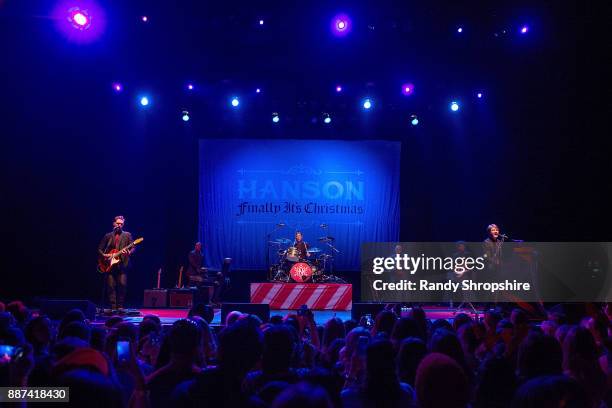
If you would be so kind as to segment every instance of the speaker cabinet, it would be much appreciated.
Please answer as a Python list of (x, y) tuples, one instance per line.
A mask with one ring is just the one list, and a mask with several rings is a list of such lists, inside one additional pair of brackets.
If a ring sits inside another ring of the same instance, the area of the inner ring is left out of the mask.
[(168, 289), (148, 289), (144, 291), (144, 299), (143, 306), (149, 308), (164, 308), (168, 306)]

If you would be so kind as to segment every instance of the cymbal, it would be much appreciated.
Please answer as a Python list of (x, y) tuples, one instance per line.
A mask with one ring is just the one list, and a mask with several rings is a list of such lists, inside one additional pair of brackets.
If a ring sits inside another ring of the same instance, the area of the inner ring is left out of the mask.
[(314, 248), (309, 248), (307, 251), (310, 253), (318, 253), (323, 251), (319, 248), (313, 247)]
[(274, 242), (280, 244), (291, 244), (292, 241), (290, 239), (284, 238), (278, 238), (270, 242)]
[(335, 241), (335, 238), (331, 236), (330, 236), (319, 237), (318, 241), (323, 242), (331, 242)]

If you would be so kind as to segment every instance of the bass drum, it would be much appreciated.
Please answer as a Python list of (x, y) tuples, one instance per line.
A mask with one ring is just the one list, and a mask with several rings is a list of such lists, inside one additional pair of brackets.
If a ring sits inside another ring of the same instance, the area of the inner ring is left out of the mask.
[(298, 262), (293, 265), (290, 270), (289, 274), (291, 278), (294, 282), (300, 283), (307, 282), (312, 278), (313, 272), (311, 266), (306, 263), (302, 262)]

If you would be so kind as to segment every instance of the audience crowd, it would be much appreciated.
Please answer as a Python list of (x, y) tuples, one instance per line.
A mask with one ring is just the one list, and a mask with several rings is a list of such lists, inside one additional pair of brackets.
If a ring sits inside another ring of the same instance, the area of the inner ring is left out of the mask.
[(214, 309), (204, 305), (195, 306), (185, 318), (163, 328), (158, 316), (146, 315), (137, 326), (117, 316), (107, 320), (103, 326), (90, 323), (80, 310), (71, 310), (59, 322), (42, 315), (33, 315), (21, 301), (0, 304), (0, 345), (13, 346), (0, 357), (0, 386), (69, 387), (70, 402), (64, 406), (93, 407), (283, 407), (332, 407), (505, 408), (593, 408), (612, 407), (612, 332), (608, 307), (586, 309), (580, 320), (571, 319), (561, 311), (549, 312), (546, 321), (532, 322), (521, 308), (506, 312), (490, 310), (477, 320), (466, 314), (457, 314), (451, 322), (445, 319), (429, 320), (422, 308), (399, 309), (397, 305), (389, 305), (372, 320), (364, 317), (359, 321), (331, 318), (321, 326), (315, 323), (312, 312), (272, 316), (268, 322), (236, 311), (228, 314), (223, 326), (213, 328)]

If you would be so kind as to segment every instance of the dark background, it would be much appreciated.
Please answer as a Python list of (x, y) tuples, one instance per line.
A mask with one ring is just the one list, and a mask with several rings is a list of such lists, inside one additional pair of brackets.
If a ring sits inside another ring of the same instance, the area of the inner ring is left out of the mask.
[[(606, 144), (610, 106), (604, 81), (610, 67), (604, 64), (608, 27), (594, 23), (601, 10), (578, 1), (460, 2), (441, 1), (285, 2), (120, 1), (98, 2), (106, 14), (106, 29), (98, 41), (90, 44), (69, 43), (49, 17), (57, 2), (0, 0), (0, 121), (2, 184), (1, 190), (3, 251), (0, 300), (41, 296), (99, 299), (101, 281), (95, 270), (96, 246), (117, 213), (127, 217), (126, 229), (146, 239), (134, 258), (128, 293), (134, 304), (141, 303), (143, 288), (154, 286), (157, 268), (164, 268), (164, 285), (173, 285), (178, 269), (197, 236), (197, 139), (208, 137), (362, 139), (382, 138), (402, 141), (401, 240), (408, 241), (482, 240), (487, 223), (496, 222), (510, 235), (532, 241), (609, 241), (610, 159)], [(352, 16), (353, 32), (342, 40), (329, 34), (330, 19), (341, 10)], [(263, 271), (244, 271), (235, 293), (246, 294), (246, 281), (264, 279)], [(415, 83), (415, 94), (407, 98), (399, 93), (402, 82)], [(359, 102), (367, 95), (376, 103), (372, 112), (363, 113)], [(144, 91), (153, 101), (145, 111), (136, 102)], [(462, 111), (452, 114), (447, 106), (454, 97), (462, 102)], [(233, 94), (242, 97), (240, 110), (231, 110), (228, 101)], [(321, 111), (333, 113), (332, 126), (320, 123)], [(193, 120), (184, 124), (180, 119), (182, 109), (190, 110)], [(115, 95), (110, 85), (118, 79), (125, 91)], [(516, 34), (523, 22), (530, 25), (528, 36)], [(272, 125), (271, 112), (281, 112), (281, 124)], [(421, 123), (412, 128), (409, 116), (417, 113)], [(184, 91), (188, 80), (197, 85), (194, 92)], [(486, 97), (478, 102), (473, 94), (481, 88)], [(344, 277), (357, 281), (358, 272), (345, 272)], [(343, 94), (333, 92), (337, 82), (344, 86)], [(456, 26), (464, 25), (464, 34), (457, 35)]]

